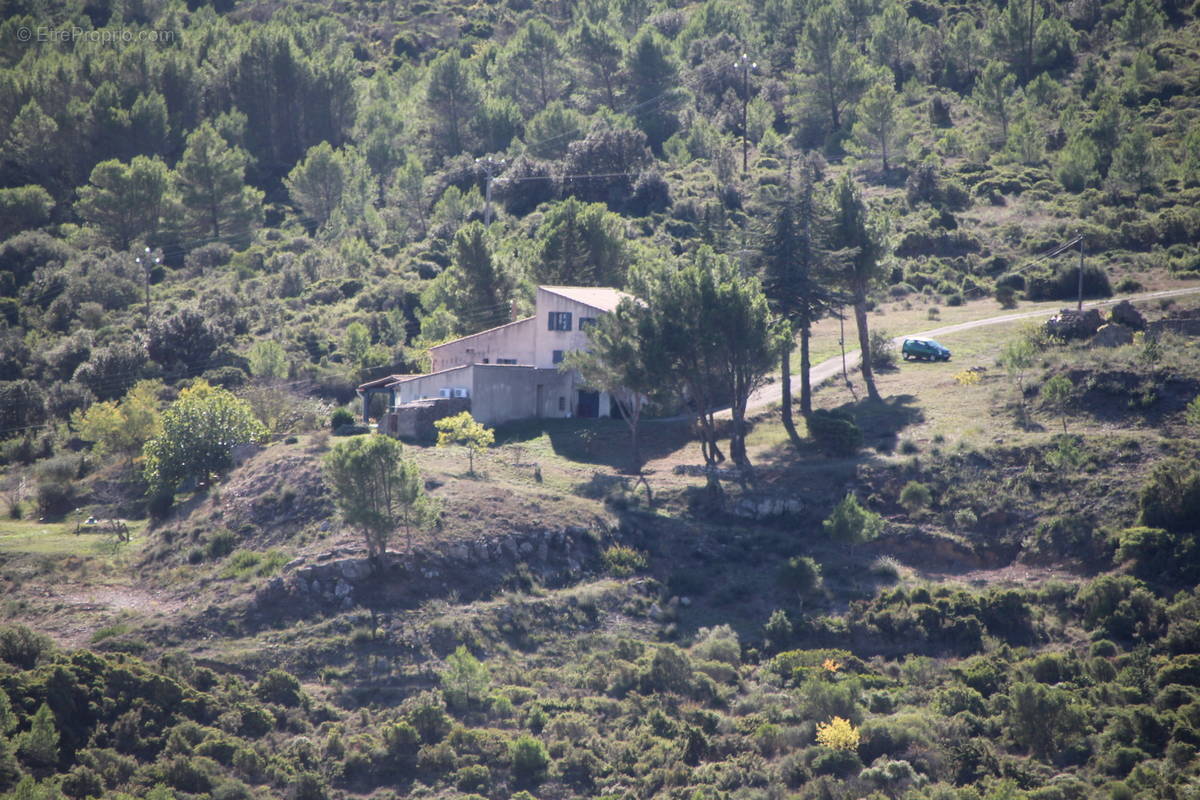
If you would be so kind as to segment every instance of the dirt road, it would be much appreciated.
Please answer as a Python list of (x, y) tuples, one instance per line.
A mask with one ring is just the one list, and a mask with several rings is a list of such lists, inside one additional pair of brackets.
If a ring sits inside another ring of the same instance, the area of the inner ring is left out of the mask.
[[(973, 321), (943, 326), (929, 330), (902, 335), (894, 338), (893, 342), (898, 346), (907, 338), (934, 338), (975, 328), (1051, 316), (1060, 309), (1040, 309), (1034, 311), (1011, 313)], [(1084, 303), (1085, 308), (1114, 305), (1126, 299), (1134, 303), (1199, 293), (1200, 287), (1184, 288), (1143, 293), (1101, 301)], [(770, 383), (762, 387), (752, 394), (746, 410), (757, 410), (781, 401), (782, 390), (776, 373)], [(842, 370), (842, 358), (838, 356), (813, 365), (810, 370), (810, 380), (814, 389), (826, 380), (840, 374)], [(846, 352), (846, 370), (852, 370), (857, 367), (861, 353), (858, 349)], [(793, 374), (793, 395), (798, 398), (799, 388), (799, 377)]]

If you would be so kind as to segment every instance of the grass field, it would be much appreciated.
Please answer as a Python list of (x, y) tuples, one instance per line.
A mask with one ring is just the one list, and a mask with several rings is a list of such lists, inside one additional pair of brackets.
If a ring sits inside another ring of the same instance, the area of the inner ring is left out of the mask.
[(74, 522), (42, 523), (33, 521), (3, 520), (0, 524), (0, 555), (28, 555), (58, 557), (78, 556), (108, 557), (118, 550), (128, 551), (139, 547), (146, 525), (145, 521), (128, 521), (131, 540), (118, 546), (112, 537), (97, 527), (76, 535)]

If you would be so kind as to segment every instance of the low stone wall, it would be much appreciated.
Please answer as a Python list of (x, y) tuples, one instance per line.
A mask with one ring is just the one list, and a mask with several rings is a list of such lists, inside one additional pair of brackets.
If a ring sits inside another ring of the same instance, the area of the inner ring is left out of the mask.
[(591, 532), (577, 525), (557, 530), (534, 530), (520, 534), (485, 536), (472, 541), (456, 541), (419, 549), (411, 553), (389, 552), (386, 565), (376, 573), (362, 551), (337, 550), (317, 556), (314, 562), (298, 559), (284, 566), (284, 574), (273, 578), (257, 594), (254, 605), (259, 612), (290, 616), (315, 611), (333, 611), (352, 608), (365, 593), (393, 595), (392, 600), (417, 600), (454, 594), (481, 596), (496, 591), (522, 566), (546, 586), (563, 585), (598, 567), (602, 539), (620, 540), (620, 534), (615, 531)]
[(1200, 336), (1200, 319), (1185, 318), (1187, 319), (1165, 319), (1152, 322), (1147, 324), (1147, 335), (1155, 336), (1165, 331), (1185, 336)]
[(433, 423), (437, 420), (471, 410), (471, 402), (469, 398), (436, 398), (410, 402), (397, 407), (382, 418), (379, 424), (379, 431), (393, 437), (420, 442), (433, 442), (438, 436)]

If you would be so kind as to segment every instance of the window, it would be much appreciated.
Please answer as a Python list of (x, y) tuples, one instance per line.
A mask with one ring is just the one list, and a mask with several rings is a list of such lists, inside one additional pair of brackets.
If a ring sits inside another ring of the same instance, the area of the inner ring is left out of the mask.
[(566, 398), (561, 395), (558, 399), (558, 411), (566, 411)]
[(578, 327), (579, 331), (585, 331), (587, 328), (596, 323), (596, 318), (588, 317), (580, 317)]
[(549, 312), (548, 323), (548, 330), (553, 331), (572, 331), (572, 312)]
[(488, 364), (490, 363), (488, 358), (484, 358), (482, 362), (484, 364)]
[(504, 365), (515, 365), (518, 363), (516, 358), (498, 358), (496, 361), (497, 364)]
[(557, 365), (563, 361), (564, 354), (564, 350), (554, 350), (552, 353), (552, 363)]

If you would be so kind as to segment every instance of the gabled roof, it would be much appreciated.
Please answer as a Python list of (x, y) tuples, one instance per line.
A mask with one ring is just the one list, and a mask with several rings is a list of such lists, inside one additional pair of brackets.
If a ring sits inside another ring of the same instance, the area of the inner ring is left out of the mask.
[(535, 317), (526, 317), (491, 328), (435, 345), (429, 347), (430, 353), (442, 347), (449, 345), (456, 345), (470, 339), (491, 334), (501, 329), (532, 322)]
[(633, 296), (616, 289), (608, 287), (552, 286), (538, 286), (539, 289), (606, 312), (611, 312), (615, 310), (622, 299)]
[(366, 382), (358, 386), (357, 391), (361, 392), (370, 389), (379, 389), (387, 387), (390, 384), (409, 377), (413, 377), (413, 374), (392, 374)]

